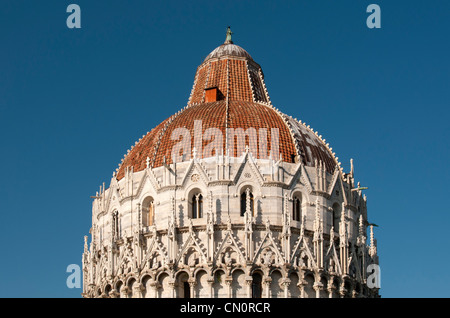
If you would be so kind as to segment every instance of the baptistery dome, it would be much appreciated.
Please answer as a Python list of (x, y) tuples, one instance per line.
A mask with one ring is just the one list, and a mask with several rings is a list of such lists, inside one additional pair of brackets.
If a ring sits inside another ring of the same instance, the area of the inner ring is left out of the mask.
[[(296, 163), (300, 161), (307, 166), (314, 166), (316, 161), (321, 162), (329, 173), (333, 173), (337, 165), (337, 161), (324, 139), (306, 125), (281, 112), (272, 106), (265, 84), (262, 69), (250, 56), (244, 49), (228, 40), (211, 52), (197, 70), (191, 95), (187, 107), (167, 119), (153, 129), (138, 142), (125, 157), (121, 164), (117, 176), (118, 180), (123, 178), (125, 169), (132, 167), (135, 172), (146, 168), (146, 160), (148, 156), (152, 168), (162, 166), (163, 162), (169, 164), (173, 162), (171, 152), (178, 139), (172, 135), (176, 128), (185, 127), (189, 130), (191, 137), (191, 151), (187, 152), (186, 160), (190, 159), (193, 148), (197, 147), (199, 158), (204, 158), (203, 152), (198, 150), (204, 148), (211, 142), (205, 139), (194, 144), (194, 129), (199, 128), (202, 135), (209, 129), (214, 128), (220, 129), (223, 136), (227, 136), (227, 129), (232, 132), (238, 128), (248, 133), (246, 137), (248, 146), (254, 146), (252, 154), (255, 158), (264, 159), (271, 157), (275, 160), (281, 159), (286, 162)], [(240, 157), (239, 145), (230, 138), (221, 140), (221, 146), (219, 150), (229, 154), (233, 157)], [(248, 140), (254, 138), (259, 138), (258, 133), (267, 129), (267, 147), (263, 149), (256, 149), (257, 140)], [(273, 144), (270, 133), (273, 128), (277, 129), (277, 142)], [(276, 146), (276, 150), (271, 152), (271, 146)], [(195, 125), (195, 121), (200, 121), (202, 125)]]
[[(114, 173), (108, 188), (103, 184), (93, 198), (91, 240), (86, 235), (83, 256), (83, 297), (317, 297), (378, 297), (378, 287), (368, 281), (368, 266), (378, 264), (376, 241), (367, 214), (367, 202), (361, 186), (355, 185), (353, 161), (349, 172), (344, 172), (332, 149), (320, 135), (304, 123), (283, 113), (272, 105), (261, 68), (244, 49), (234, 44), (228, 28), (225, 42), (210, 53), (198, 67), (189, 99), (185, 107), (159, 124), (145, 135), (127, 152)], [(367, 243), (367, 229), (370, 224), (370, 238)]]

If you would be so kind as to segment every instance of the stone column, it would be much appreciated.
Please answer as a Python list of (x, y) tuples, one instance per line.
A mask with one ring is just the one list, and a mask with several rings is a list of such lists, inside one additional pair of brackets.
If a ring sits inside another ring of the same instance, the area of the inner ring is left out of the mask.
[(109, 292), (109, 297), (112, 298), (119, 298), (120, 296), (120, 294), (115, 290), (113, 290)]
[(253, 278), (251, 276), (247, 276), (245, 279), (246, 284), (247, 288), (247, 298), (252, 298), (252, 286)]
[(207, 280), (209, 287), (209, 296), (210, 298), (214, 298), (214, 292), (213, 287), (214, 281), (214, 277), (212, 276), (213, 277), (208, 277)]
[(282, 283), (282, 285), (284, 289), (284, 298), (289, 298), (289, 286), (291, 282), (292, 281), (288, 278), (285, 278)]
[(128, 298), (128, 294), (129, 290), (127, 286), (123, 285), (120, 290), (120, 298)]
[(173, 281), (169, 281), (168, 283), (170, 287), (171, 291), (171, 296), (172, 298), (176, 298), (176, 290), (177, 284), (175, 280), (171, 280)]
[(297, 285), (297, 286), (300, 290), (300, 298), (305, 298), (305, 290), (306, 282), (302, 280), (303, 281), (300, 281)]
[(272, 279), (269, 277), (268, 277), (264, 279), (263, 283), (264, 289), (266, 296), (266, 298), (271, 298), (270, 286), (271, 284)]
[(199, 198), (200, 194), (196, 194), (195, 197), (195, 203), (196, 201), (195, 208), (197, 210), (193, 211), (195, 217), (193, 218), (201, 218), (202, 216), (200, 215)]
[(138, 283), (133, 286), (133, 293), (134, 297), (132, 298), (143, 298), (142, 292), (146, 289), (145, 288), (142, 283)]
[(335, 289), (336, 289), (336, 287), (329, 283), (327, 290), (329, 294), (329, 298), (333, 298), (333, 294)]
[(153, 298), (158, 298), (158, 290), (160, 286), (158, 282), (153, 281), (152, 280), (149, 284), (153, 294)]
[(190, 289), (190, 298), (196, 298), (195, 291), (195, 287), (197, 284), (197, 282), (193, 279), (189, 279), (188, 281)]
[(232, 277), (227, 277), (225, 280), (225, 282), (228, 287), (228, 298), (232, 298)]
[(320, 291), (323, 290), (323, 284), (320, 282), (315, 282), (313, 286), (313, 287), (316, 292), (316, 298), (320, 298)]
[(344, 286), (345, 285), (342, 285), (339, 290), (340, 297), (343, 298), (345, 297), (347, 291)]
[(329, 298), (333, 298), (333, 294), (336, 289), (336, 286), (334, 286), (334, 277), (335, 277), (332, 272), (331, 275), (328, 280), (327, 286), (327, 290), (329, 294)]

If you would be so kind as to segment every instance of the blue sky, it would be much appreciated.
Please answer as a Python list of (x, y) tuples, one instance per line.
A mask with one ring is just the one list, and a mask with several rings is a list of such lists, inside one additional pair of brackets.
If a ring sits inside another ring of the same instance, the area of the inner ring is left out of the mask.
[[(186, 105), (192, 86), (196, 68), (207, 54), (224, 41), (226, 26), (232, 26), (234, 42), (246, 49), (263, 68), (271, 100), (280, 110), (309, 124), (329, 141), (346, 171), (354, 158), (356, 179), (367, 187), (369, 221), (381, 225), (376, 230), (381, 266), (381, 296), (386, 297), (449, 297), (450, 273), (444, 269), (449, 263), (449, 171), (450, 61), (450, 1), (349, 1), (135, 1), (31, 0), (27, 1), (3, 1), (0, 8), (0, 164), (2, 168), (0, 192), (0, 245), (0, 297), (79, 297), (82, 290), (66, 288), (66, 269), (69, 264), (81, 264), (83, 236), (88, 234), (91, 222), (91, 197), (103, 182), (109, 184), (111, 176), (127, 149), (146, 132)], [(81, 6), (81, 29), (68, 29), (66, 8), (71, 2)], [(381, 6), (381, 29), (368, 29), (366, 8), (371, 2)]]

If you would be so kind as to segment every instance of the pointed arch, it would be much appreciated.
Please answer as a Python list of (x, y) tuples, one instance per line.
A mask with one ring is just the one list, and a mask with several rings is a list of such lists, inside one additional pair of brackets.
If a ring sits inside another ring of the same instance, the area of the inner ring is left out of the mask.
[(141, 212), (141, 221), (143, 226), (150, 226), (154, 225), (155, 215), (155, 203), (153, 198), (154, 197), (148, 196), (142, 201)]
[(336, 232), (339, 232), (339, 224), (341, 216), (341, 205), (337, 202), (332, 205), (332, 223), (331, 223), (334, 228), (335, 233)]
[(192, 219), (203, 218), (204, 207), (203, 203), (204, 199), (203, 195), (200, 189), (196, 188), (192, 188), (194, 189), (191, 189), (188, 195), (188, 217)]
[(300, 222), (302, 218), (303, 207), (302, 206), (304, 201), (303, 198), (302, 193), (299, 191), (295, 191), (292, 197), (292, 219), (295, 221)]

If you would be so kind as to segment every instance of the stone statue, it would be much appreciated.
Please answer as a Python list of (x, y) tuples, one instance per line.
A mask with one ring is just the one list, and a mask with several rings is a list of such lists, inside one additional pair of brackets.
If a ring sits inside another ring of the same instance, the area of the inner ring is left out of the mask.
[(265, 255), (263, 260), (265, 265), (270, 266), (272, 263), (272, 257), (273, 253), (270, 249)]
[(155, 256), (152, 261), (152, 269), (156, 270), (159, 266), (159, 261), (157, 260), (157, 256)]
[(232, 41), (232, 34), (230, 26), (228, 26), (226, 34), (226, 38), (225, 42), (226, 44), (230, 44), (234, 43)]
[(226, 252), (225, 256), (224, 257), (224, 262), (226, 266), (231, 266), (232, 264), (232, 259), (230, 255), (230, 252)]
[(194, 267), (197, 263), (197, 258), (194, 254), (193, 257), (191, 257), (188, 264), (190, 267)]
[(331, 273), (335, 272), (335, 263), (333, 257), (330, 257), (328, 271)]

